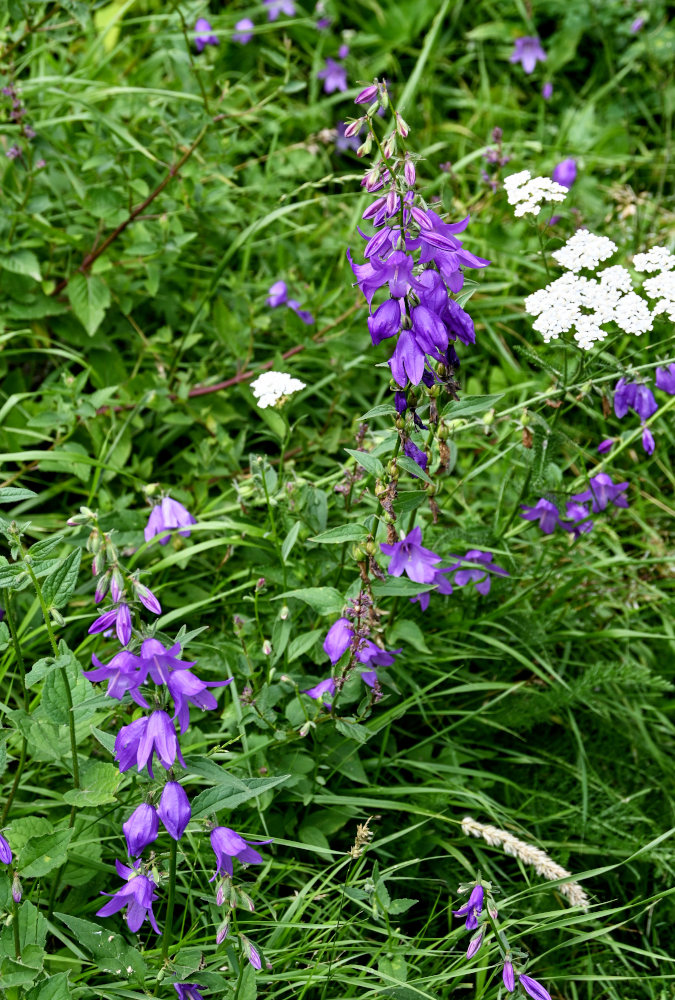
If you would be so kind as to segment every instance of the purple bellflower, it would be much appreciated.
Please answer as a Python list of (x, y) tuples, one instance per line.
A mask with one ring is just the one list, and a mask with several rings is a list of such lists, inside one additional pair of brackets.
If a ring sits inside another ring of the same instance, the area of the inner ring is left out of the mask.
[(155, 752), (165, 770), (169, 770), (177, 759), (185, 766), (172, 721), (164, 711), (156, 710), (148, 717), (143, 717), (120, 729), (115, 741), (114, 753), (121, 773), (136, 765), (139, 772), (147, 765), (149, 776), (154, 777), (152, 769), (152, 757)]
[(626, 415), (630, 408), (644, 421), (655, 413), (658, 407), (652, 392), (646, 385), (640, 383), (628, 382), (622, 377), (616, 384), (614, 392), (614, 408), (616, 416), (620, 419)]
[(558, 509), (554, 503), (541, 497), (534, 506), (521, 505), (523, 512), (520, 516), (525, 519), (532, 521), (538, 520), (540, 529), (546, 534), (552, 534), (558, 526), (564, 528), (565, 526), (561, 520), (559, 514)]
[[(454, 592), (452, 585), (445, 574), (456, 568), (457, 564), (453, 566), (436, 570), (433, 580), (431, 581), (434, 585), (436, 592), (442, 595), (450, 595)], [(430, 600), (430, 591), (425, 591), (409, 599), (411, 603), (419, 603), (420, 608), (423, 612), (427, 610)]]
[(615, 442), (615, 438), (608, 438), (610, 439), (605, 439), (598, 445), (597, 450), (599, 454), (605, 454), (609, 452), (613, 446)]
[(520, 974), (519, 981), (526, 993), (535, 1000), (551, 1000), (550, 994), (539, 982), (524, 974)]
[(332, 699), (335, 693), (336, 686), (332, 676), (319, 682), (313, 687), (309, 689), (305, 689), (303, 692), (313, 699), (318, 701), (320, 700), (324, 705), (330, 709), (332, 703)]
[(431, 583), (434, 579), (436, 571), (436, 564), (441, 562), (441, 557), (432, 551), (422, 546), (422, 534), (420, 526), (415, 526), (409, 534), (396, 543), (390, 544), (380, 543), (380, 550), (391, 558), (388, 568), (389, 575), (399, 577), (405, 572), (411, 580), (424, 584)]
[(235, 23), (235, 30), (232, 36), (232, 40), (237, 43), (243, 45), (247, 44), (253, 37), (254, 30), (255, 26), (253, 21), (249, 18), (244, 18)]
[(273, 308), (286, 303), (287, 301), (287, 285), (283, 280), (279, 280), (270, 287), (267, 300), (267, 305)]
[(652, 455), (655, 449), (655, 440), (651, 431), (644, 423), (641, 441), (644, 451), (650, 456)]
[(556, 165), (552, 173), (552, 179), (559, 184), (570, 190), (576, 179), (577, 173), (577, 166), (576, 161), (572, 158), (567, 158)]
[(243, 865), (263, 863), (263, 858), (253, 847), (270, 843), (270, 840), (259, 842), (248, 842), (233, 830), (226, 827), (216, 827), (211, 831), (210, 838), (212, 847), (216, 856), (216, 872), (210, 881), (214, 881), (218, 874), (233, 876), (233, 858), (237, 858)]
[(205, 1000), (200, 991), (203, 987), (195, 983), (179, 983), (177, 982), (173, 984), (180, 1000)]
[(513, 966), (510, 961), (505, 961), (503, 968), (503, 976), (502, 976), (504, 985), (507, 991), (514, 992), (515, 988), (515, 979)]
[(178, 720), (181, 733), (185, 732), (189, 724), (189, 704), (191, 703), (204, 710), (212, 710), (218, 707), (215, 697), (208, 691), (208, 687), (221, 687), (229, 685), (232, 680), (203, 682), (188, 669), (195, 665), (195, 661), (181, 661), (176, 657), (180, 650), (180, 644), (175, 644), (167, 649), (156, 638), (147, 638), (142, 644), (139, 656), (134, 658), (140, 663), (140, 673), (144, 680), (148, 673), (157, 686), (166, 685), (175, 704), (175, 716)]
[(167, 782), (163, 789), (157, 812), (165, 828), (171, 837), (176, 841), (180, 840), (191, 818), (191, 807), (186, 792), (178, 782)]
[(268, 21), (275, 21), (281, 12), (288, 18), (295, 16), (295, 6), (292, 0), (263, 0), (268, 9)]
[(545, 100), (549, 100), (552, 96), (553, 92), (553, 86), (552, 82), (548, 81), (543, 84), (541, 94), (542, 92), (542, 96)]
[(478, 926), (478, 918), (482, 909), (484, 898), (484, 888), (480, 885), (476, 885), (473, 889), (466, 903), (459, 909), (452, 914), (459, 917), (466, 917), (465, 926), (467, 930), (475, 930)]
[(160, 504), (156, 505), (151, 512), (148, 522), (144, 530), (145, 541), (149, 542), (155, 535), (162, 535), (159, 539), (161, 545), (166, 545), (169, 540), (169, 535), (163, 533), (176, 529), (181, 536), (190, 537), (189, 525), (197, 523), (195, 519), (182, 504), (168, 497), (164, 497)]
[(121, 644), (125, 646), (129, 643), (132, 630), (131, 617), (128, 605), (123, 602), (116, 607), (103, 614), (92, 623), (88, 630), (89, 635), (104, 632), (114, 625), (116, 630), (117, 636)]
[(638, 16), (640, 17), (635, 18), (631, 24), (629, 30), (631, 34), (636, 34), (644, 27), (645, 21), (644, 17)]
[(157, 810), (151, 804), (141, 803), (134, 811), (122, 827), (127, 843), (127, 851), (130, 857), (139, 857), (146, 846), (155, 841), (158, 835), (159, 825)]
[(670, 395), (675, 395), (675, 363), (671, 363), (666, 367), (658, 367), (656, 370), (656, 387)]
[(133, 585), (139, 599), (146, 609), (157, 615), (161, 614), (162, 609), (160, 603), (152, 591), (144, 585), (133, 579)]
[(466, 954), (467, 959), (471, 959), (477, 952), (482, 944), (484, 933), (484, 928), (482, 928), (479, 933), (473, 936), (469, 943)]
[(628, 487), (628, 482), (619, 483), (615, 484), (607, 473), (600, 473), (596, 476), (590, 478), (589, 489), (579, 494), (573, 495), (572, 500), (582, 503), (592, 502), (592, 513), (598, 513), (605, 510), (610, 503), (626, 509), (629, 505), (626, 497), (622, 495)]
[(504, 576), (510, 575), (507, 571), (493, 563), (491, 553), (479, 550), (470, 550), (460, 559), (460, 563), (468, 561), (477, 564), (477, 568), (459, 569), (455, 572), (454, 579), (455, 586), (461, 587), (470, 582), (474, 582), (476, 590), (483, 595), (487, 595), (491, 588), (491, 579), (488, 573), (494, 573)]
[(0, 834), (0, 861), (5, 864), (9, 865), (11, 863), (13, 856), (11, 848), (5, 837)]
[(326, 58), (325, 67), (317, 73), (317, 78), (324, 81), (324, 92), (330, 94), (336, 91), (347, 91), (347, 83), (346, 70), (341, 64), (329, 57), (330, 58)]
[[(422, 450), (410, 439), (405, 442), (403, 450), (406, 456), (410, 458), (424, 471), (426, 471), (428, 463), (428, 459), (426, 453)], [(415, 479), (420, 477), (414, 476)]]
[(142, 696), (138, 689), (145, 679), (146, 674), (138, 657), (127, 650), (122, 650), (113, 656), (108, 664), (104, 664), (92, 653), (92, 662), (97, 669), (82, 672), (91, 683), (108, 680), (107, 696), (121, 700), (128, 691), (135, 702), (142, 707), (149, 708), (148, 704)]
[(360, 133), (345, 135), (347, 125), (343, 122), (338, 122), (336, 128), (335, 149), (339, 152), (345, 152), (349, 150), (355, 152), (361, 146), (361, 140)]
[(378, 88), (377, 84), (371, 84), (360, 91), (354, 100), (354, 103), (359, 104), (370, 104), (378, 94)]
[(118, 874), (126, 880), (126, 884), (114, 894), (101, 893), (105, 895), (112, 895), (110, 901), (97, 911), (97, 916), (109, 916), (117, 912), (126, 906), (127, 910), (126, 920), (130, 930), (134, 933), (138, 931), (147, 917), (154, 931), (160, 934), (152, 909), (152, 903), (158, 898), (154, 890), (157, 884), (148, 876), (140, 875), (134, 868), (130, 868), (117, 861), (115, 863)]
[(520, 63), (526, 74), (532, 74), (538, 61), (546, 61), (547, 56), (541, 45), (539, 38), (535, 36), (526, 36), (515, 39), (514, 48), (509, 60), (512, 63)]
[(310, 325), (314, 323), (314, 318), (311, 312), (301, 309), (299, 302), (293, 299), (289, 299), (287, 303), (288, 307), (295, 312), (297, 316), (301, 319), (303, 323)]
[(195, 47), (200, 54), (207, 45), (219, 45), (219, 38), (214, 34), (210, 22), (204, 18), (200, 18), (196, 21), (195, 28)]
[(593, 521), (589, 520), (590, 513), (587, 507), (583, 504), (570, 501), (566, 503), (566, 512), (569, 522), (561, 522), (562, 527), (573, 534), (575, 539), (582, 534), (589, 533), (593, 528)]

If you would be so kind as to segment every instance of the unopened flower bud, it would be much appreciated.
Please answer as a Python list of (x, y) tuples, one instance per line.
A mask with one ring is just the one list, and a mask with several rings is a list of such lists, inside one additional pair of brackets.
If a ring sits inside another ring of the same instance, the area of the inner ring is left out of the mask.
[(346, 126), (344, 134), (344, 138), (350, 138), (357, 134), (361, 128), (365, 119), (362, 117), (353, 121)]
[(372, 84), (361, 90), (354, 100), (354, 103), (359, 104), (366, 104), (371, 102), (378, 93), (378, 84)]
[(11, 891), (13, 900), (17, 904), (21, 901), (22, 897), (22, 887), (19, 878), (18, 874), (15, 872), (13, 876), (12, 885)]
[(406, 159), (404, 166), (404, 176), (407, 184), (411, 187), (415, 185), (416, 179), (416, 170), (414, 164), (410, 159)]
[(395, 188), (391, 187), (387, 195), (386, 204), (387, 215), (393, 215), (397, 211), (397, 207), (400, 203)]
[(111, 597), (114, 602), (118, 602), (121, 598), (124, 592), (125, 586), (124, 577), (117, 566), (113, 569), (111, 581)]
[(262, 650), (263, 654), (267, 656), (271, 655), (273, 650), (271, 642), (268, 640), (264, 640), (262, 646)]
[(483, 939), (484, 929), (481, 929), (470, 941), (466, 955), (467, 959), (472, 958), (480, 948)]
[(398, 112), (396, 112), (397, 129), (398, 133), (402, 138), (406, 138), (409, 133), (409, 127), (408, 125)]
[(117, 561), (118, 557), (118, 552), (117, 548), (111, 539), (109, 535), (104, 535), (105, 541), (105, 549), (107, 558), (109, 562), (113, 563)]
[(280, 620), (284, 621), (288, 619), (289, 615), (289, 610), (288, 606), (284, 604), (281, 609), (279, 616)]
[(495, 409), (491, 409), (484, 414), (483, 418), (483, 422), (487, 427), (494, 423), (495, 417)]
[(392, 133), (383, 143), (383, 152), (386, 159), (389, 159), (396, 150), (396, 134)]
[(378, 84), (378, 88), (379, 100), (383, 108), (387, 107), (389, 103), (389, 98), (387, 90), (386, 83), (382, 82)]
[(266, 584), (266, 581), (264, 577), (260, 577), (257, 581), (256, 583), (255, 590), (259, 592), (259, 591), (263, 590)]
[(92, 575), (96, 576), (97, 575), (102, 572), (105, 566), (105, 553), (102, 551), (98, 551), (94, 556), (92, 563)]
[(230, 921), (228, 915), (220, 925), (217, 932), (216, 939), (216, 943), (219, 944), (223, 942), (228, 935), (229, 931), (229, 925)]
[(93, 554), (97, 554), (101, 549), (103, 542), (98, 528), (94, 528), (90, 533), (86, 543), (86, 550)]
[(357, 156), (361, 158), (362, 157), (370, 153), (372, 148), (372, 138), (369, 134), (363, 143), (359, 147), (357, 150)]
[(94, 599), (95, 603), (100, 603), (103, 599), (108, 591), (112, 575), (109, 569), (103, 576), (101, 576), (97, 582)]

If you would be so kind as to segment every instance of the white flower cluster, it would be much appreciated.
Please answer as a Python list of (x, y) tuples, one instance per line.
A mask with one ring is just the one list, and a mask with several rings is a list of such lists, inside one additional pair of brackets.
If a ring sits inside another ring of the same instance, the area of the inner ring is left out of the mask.
[(306, 384), (284, 372), (269, 371), (264, 373), (251, 383), (252, 392), (256, 398), (258, 407), (262, 409), (271, 406), (282, 405), (290, 395), (304, 388)]
[[(529, 314), (537, 317), (533, 325), (547, 343), (571, 330), (580, 348), (590, 349), (595, 342), (604, 340), (609, 332), (602, 325), (612, 322), (625, 332), (638, 335), (651, 329), (653, 320), (647, 302), (633, 290), (631, 275), (627, 269), (618, 265), (606, 267), (590, 278), (574, 273), (584, 268), (595, 269), (601, 261), (612, 255), (617, 246), (606, 237), (600, 237), (580, 229), (553, 255), (562, 266), (568, 268), (567, 272), (544, 288), (527, 297), (524, 307)], [(670, 278), (672, 297), (667, 300), (675, 313), (675, 275), (665, 271), (658, 279)], [(666, 299), (668, 294), (662, 287), (660, 293)]]
[(666, 313), (671, 321), (675, 321), (675, 265), (675, 257), (670, 254), (666, 247), (655, 246), (643, 254), (636, 254), (633, 260), (634, 265), (638, 271), (654, 273), (654, 276), (644, 280), (643, 289), (650, 298), (658, 300), (653, 309), (653, 314)]
[(547, 177), (538, 177), (532, 178), (529, 170), (524, 170), (508, 176), (503, 181), (509, 204), (515, 206), (514, 215), (520, 217), (528, 213), (535, 215), (539, 214), (542, 202), (563, 202), (568, 193), (567, 188)]
[(656, 246), (649, 249), (647, 252), (634, 255), (633, 262), (634, 268), (639, 272), (645, 272), (649, 273), (672, 270), (675, 266), (675, 257), (672, 256), (666, 247), (660, 246)]

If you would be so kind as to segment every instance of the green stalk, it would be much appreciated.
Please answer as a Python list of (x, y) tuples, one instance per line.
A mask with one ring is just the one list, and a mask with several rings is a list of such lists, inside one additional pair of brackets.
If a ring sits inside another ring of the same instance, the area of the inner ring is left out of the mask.
[(173, 917), (175, 898), (176, 870), (177, 858), (177, 841), (172, 839), (170, 848), (169, 869), (169, 884), (168, 897), (165, 926), (162, 942), (162, 957), (165, 962), (168, 957), (168, 953), (172, 942), (173, 922)]
[[(28, 714), (29, 702), (25, 679), (25, 666), (12, 609), (9, 591), (3, 589), (3, 602), (5, 609), (6, 617), (13, 644), (19, 672), (24, 711)], [(12, 802), (17, 790), (25, 764), (27, 753), (27, 742), (25, 736), (22, 736), (22, 744), (20, 758), (12, 785), (0, 817), (0, 827), (5, 824)]]
[(15, 954), (17, 961), (21, 961), (21, 950), (19, 928), (19, 906), (13, 899), (13, 917), (12, 921), (13, 927), (13, 934)]

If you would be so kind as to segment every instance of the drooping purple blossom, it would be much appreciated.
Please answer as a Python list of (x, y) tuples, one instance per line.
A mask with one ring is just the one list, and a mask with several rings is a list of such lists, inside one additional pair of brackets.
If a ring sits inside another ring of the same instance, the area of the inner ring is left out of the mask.
[(175, 982), (173, 985), (178, 995), (179, 1000), (205, 1000), (200, 991), (203, 987), (195, 983), (181, 983)]
[(552, 175), (553, 180), (564, 187), (570, 189), (576, 180), (577, 172), (577, 166), (576, 161), (572, 158), (567, 158), (556, 165), (553, 170)]
[(671, 363), (666, 367), (658, 367), (656, 370), (656, 377), (655, 381), (658, 388), (670, 395), (675, 395), (675, 363)]
[(0, 834), (0, 861), (5, 864), (9, 865), (12, 861), (13, 855), (10, 845), (6, 838)]
[(607, 473), (601, 472), (596, 476), (589, 479), (589, 489), (572, 497), (573, 500), (581, 503), (592, 502), (592, 513), (598, 513), (604, 510), (611, 503), (618, 507), (627, 508), (629, 504), (623, 493), (628, 488), (629, 482), (615, 484)]
[(243, 865), (263, 863), (263, 858), (253, 847), (271, 843), (270, 839), (260, 842), (249, 842), (230, 828), (218, 826), (212, 830), (210, 836), (210, 841), (216, 857), (216, 872), (210, 881), (214, 881), (219, 874), (233, 876), (233, 858), (237, 858)]
[(127, 850), (130, 857), (139, 857), (146, 846), (155, 841), (158, 835), (159, 823), (157, 812), (154, 806), (148, 803), (141, 803), (134, 811), (122, 827), (127, 843)]
[[(456, 568), (457, 564), (453, 566), (437, 569), (432, 582), (434, 585), (434, 591), (442, 595), (448, 596), (453, 593), (453, 587), (446, 574)], [(409, 599), (411, 603), (418, 603), (423, 612), (427, 610), (430, 602), (430, 597), (431, 591), (424, 591)]]
[(380, 549), (386, 555), (392, 556), (387, 571), (392, 576), (399, 577), (405, 572), (410, 579), (418, 583), (427, 584), (433, 581), (436, 571), (436, 564), (440, 562), (442, 558), (432, 551), (422, 546), (422, 534), (420, 526), (415, 526), (409, 534), (396, 543), (390, 544), (380, 543)]
[(204, 18), (200, 18), (196, 21), (195, 28), (195, 47), (200, 54), (207, 45), (219, 45), (219, 39), (215, 34), (209, 21)]
[(332, 677), (328, 677), (309, 689), (305, 689), (303, 692), (313, 699), (322, 702), (326, 707), (330, 708), (332, 703), (332, 698), (334, 697), (336, 688), (335, 682)]
[[(424, 471), (426, 471), (428, 463), (428, 458), (425, 452), (418, 447), (410, 438), (405, 442), (403, 450), (405, 455), (410, 458)], [(420, 478), (415, 476), (414, 476), (414, 478)]]
[(196, 520), (182, 504), (169, 497), (164, 497), (160, 504), (153, 507), (144, 531), (145, 542), (149, 542), (153, 537), (160, 535), (159, 542), (163, 545), (167, 544), (170, 536), (166, 532), (176, 529), (182, 537), (190, 537), (190, 531), (188, 526), (196, 523)]
[(539, 982), (524, 974), (519, 974), (519, 982), (529, 996), (536, 1000), (551, 1000), (550, 994)]
[(126, 880), (126, 884), (114, 894), (102, 893), (113, 896), (95, 915), (104, 917), (112, 915), (127, 906), (126, 920), (130, 930), (134, 933), (138, 931), (147, 917), (155, 933), (160, 934), (152, 909), (152, 903), (158, 898), (155, 892), (156, 885), (151, 877), (139, 874), (135, 868), (131, 868), (116, 860), (115, 864), (118, 874)]
[(349, 54), (349, 46), (343, 43), (338, 50), (338, 57), (343, 60), (347, 58)]
[(281, 12), (288, 18), (295, 16), (295, 6), (292, 0), (263, 0), (268, 9), (268, 20), (271, 22), (276, 20)]
[(123, 773), (135, 765), (139, 772), (147, 765), (149, 776), (154, 777), (152, 769), (152, 757), (155, 752), (165, 770), (169, 770), (175, 763), (177, 758), (185, 768), (184, 762), (173, 724), (167, 713), (161, 710), (156, 710), (148, 717), (141, 718), (122, 728), (116, 737), (114, 751), (115, 758), (118, 762), (119, 770)]
[(652, 455), (655, 449), (655, 440), (651, 431), (644, 423), (641, 440), (642, 446), (645, 452), (650, 456)]
[(513, 52), (510, 57), (509, 61), (514, 64), (519, 62), (527, 75), (531, 74), (534, 70), (537, 62), (541, 62), (546, 61), (547, 56), (541, 45), (539, 38), (535, 36), (525, 36), (515, 39)]
[(475, 589), (482, 595), (487, 595), (491, 588), (491, 580), (490, 573), (495, 573), (502, 576), (510, 576), (508, 572), (494, 563), (490, 552), (478, 550), (469, 550), (464, 557), (454, 557), (460, 559), (460, 563), (468, 562), (478, 564), (473, 568), (461, 568), (456, 571), (454, 577), (455, 586), (461, 587), (472, 581), (475, 585)]
[(503, 968), (503, 974), (502, 976), (504, 985), (507, 991), (514, 992), (515, 988), (515, 979), (513, 966), (510, 961), (505, 961)]
[(232, 35), (232, 40), (237, 43), (243, 45), (247, 44), (253, 37), (255, 26), (253, 21), (249, 18), (244, 18), (235, 23), (235, 30)]
[(347, 91), (347, 82), (346, 71), (344, 67), (332, 58), (328, 57), (325, 62), (325, 67), (317, 73), (317, 78), (324, 81), (323, 89), (326, 94), (330, 94), (336, 91)]
[(467, 930), (475, 930), (478, 926), (478, 918), (482, 910), (484, 898), (484, 890), (482, 885), (476, 885), (473, 889), (466, 903), (460, 909), (453, 911), (453, 915), (459, 917), (466, 917), (465, 926)]
[(287, 285), (283, 280), (279, 280), (271, 286), (268, 293), (267, 304), (269, 307), (274, 308), (287, 303)]
[(107, 696), (121, 700), (128, 691), (133, 699), (140, 707), (149, 708), (148, 704), (138, 690), (145, 679), (147, 672), (136, 655), (126, 650), (122, 650), (113, 656), (108, 664), (104, 664), (92, 653), (92, 662), (96, 669), (82, 672), (90, 682), (95, 683), (107, 680), (109, 682), (106, 692)]
[(191, 807), (186, 792), (178, 782), (167, 782), (163, 789), (157, 812), (165, 828), (171, 837), (177, 841), (181, 839), (191, 817)]
[(288, 307), (297, 314), (304, 324), (311, 325), (314, 323), (314, 318), (311, 312), (302, 309), (298, 301), (290, 298), (287, 303)]
[(566, 508), (567, 522), (561, 522), (561, 526), (574, 535), (575, 539), (593, 530), (593, 521), (589, 520), (590, 513), (587, 507), (583, 504), (572, 501), (567, 501)]
[(565, 528), (565, 526), (561, 520), (557, 506), (553, 502), (541, 497), (534, 506), (521, 505), (523, 512), (520, 516), (527, 520), (534, 521), (538, 520), (540, 529), (546, 534), (552, 534), (557, 527)]
[(125, 646), (129, 643), (132, 631), (131, 617), (128, 605), (123, 602), (116, 607), (106, 612), (94, 621), (88, 630), (88, 634), (95, 634), (104, 632), (115, 626), (117, 636), (121, 644)]
[(616, 384), (614, 392), (614, 408), (616, 416), (621, 420), (631, 408), (643, 422), (654, 414), (659, 407), (651, 390), (644, 383), (628, 382), (623, 376)]

